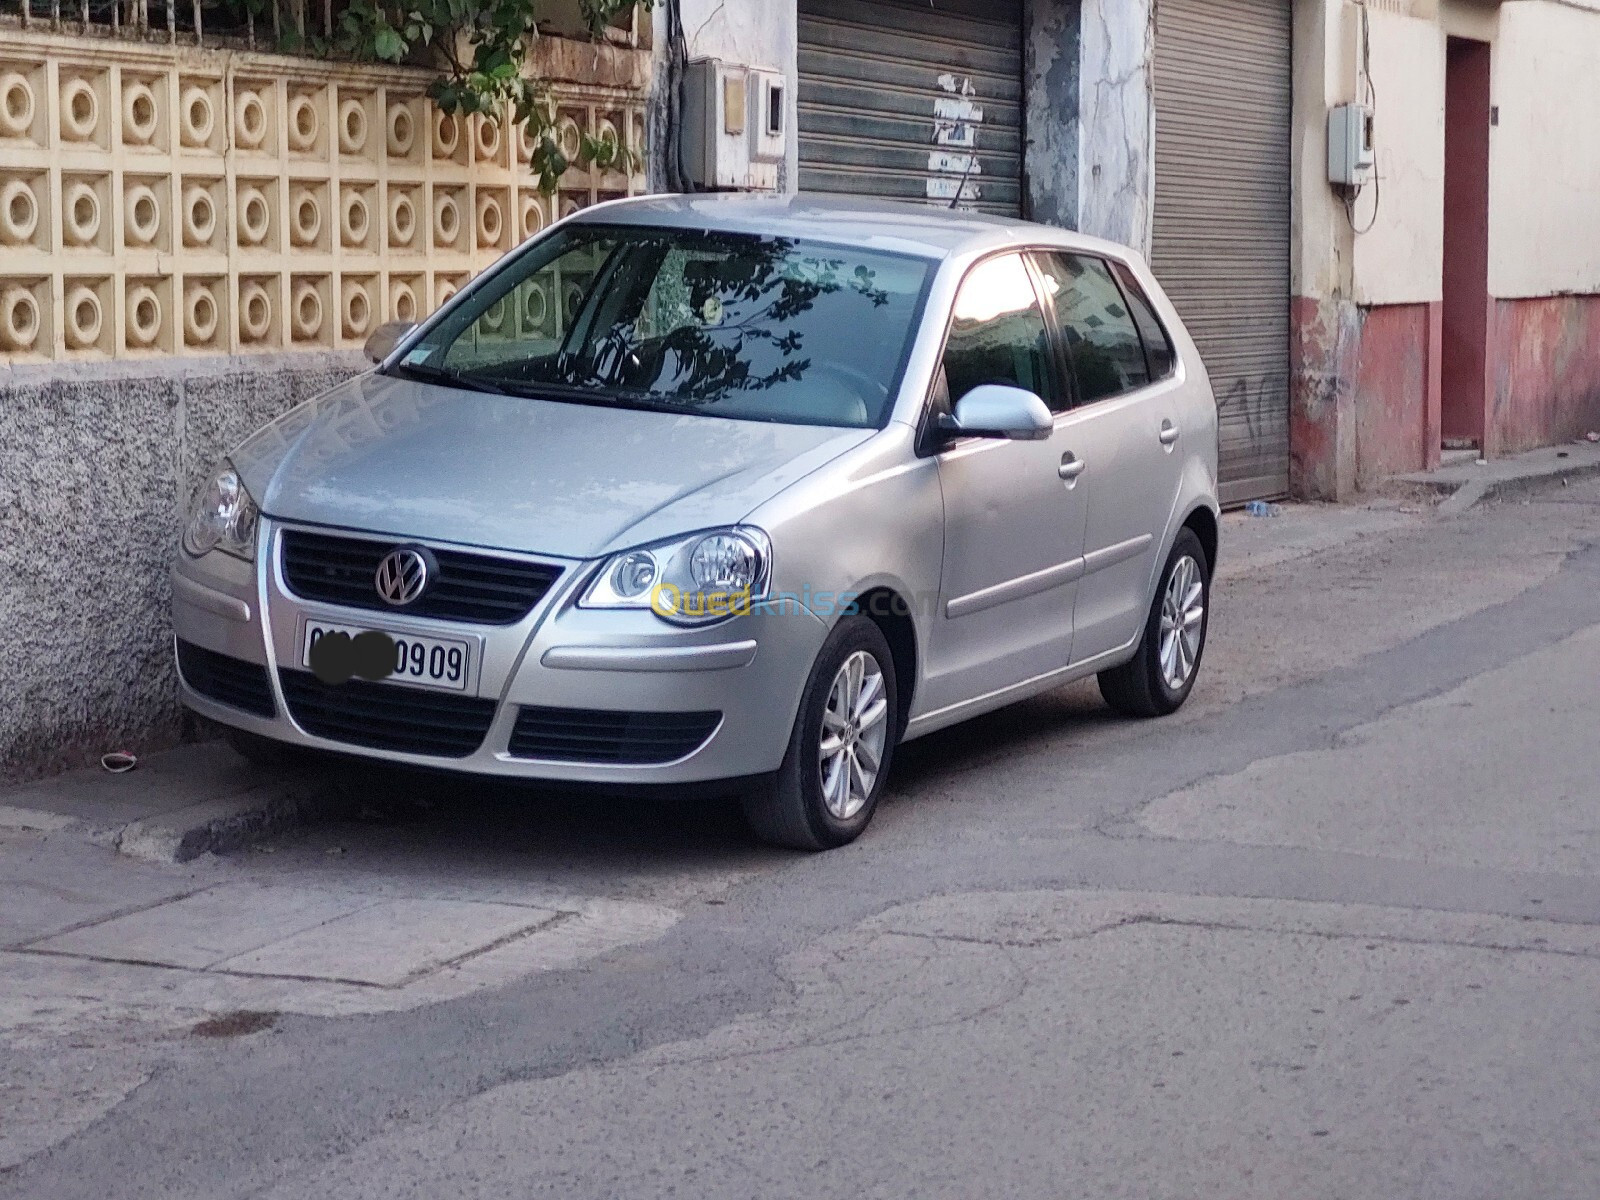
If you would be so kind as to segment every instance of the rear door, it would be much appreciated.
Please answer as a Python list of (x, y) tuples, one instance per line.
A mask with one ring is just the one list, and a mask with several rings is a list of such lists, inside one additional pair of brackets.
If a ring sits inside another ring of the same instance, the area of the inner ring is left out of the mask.
[(1076, 405), (1065, 426), (1073, 450), (1084, 462), (1082, 481), (1087, 498), (1083, 574), (1075, 596), (1073, 660), (1081, 663), (1125, 646), (1138, 635), (1147, 611), (1147, 593), (1181, 480), (1181, 405), (1171, 345), (1133, 278), (1119, 264), (1088, 254), (1053, 251), (1037, 254), (1037, 263), (1075, 383)]

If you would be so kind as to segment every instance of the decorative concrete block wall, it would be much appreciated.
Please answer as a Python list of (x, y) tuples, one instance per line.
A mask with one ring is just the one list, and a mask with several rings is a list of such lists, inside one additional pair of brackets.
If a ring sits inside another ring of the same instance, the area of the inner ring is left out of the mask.
[[(521, 136), (507, 126), (443, 119), (424, 99), (425, 73), (0, 28), (0, 782), (91, 763), (108, 748), (154, 749), (184, 736), (172, 668), (169, 564), (191, 495), (211, 465), (257, 426), (366, 366), (358, 347), (379, 321), (423, 317), (496, 257), (560, 214), (643, 187), (637, 176), (569, 171), (556, 197), (540, 196)], [(535, 47), (537, 68), (554, 86), (569, 152), (581, 129), (640, 149), (651, 51), (544, 38)]]
[[(619, 171), (568, 171), (556, 196), (542, 196), (527, 163), (532, 145), (524, 130), (505, 122), (442, 115), (425, 97), (426, 73), (247, 53), (0, 32), (0, 364), (357, 348), (381, 321), (425, 316), (496, 258), (559, 216), (598, 201), (642, 190), (643, 177)], [(628, 147), (643, 158), (643, 89), (557, 83), (560, 140), (575, 158), (581, 131)]]

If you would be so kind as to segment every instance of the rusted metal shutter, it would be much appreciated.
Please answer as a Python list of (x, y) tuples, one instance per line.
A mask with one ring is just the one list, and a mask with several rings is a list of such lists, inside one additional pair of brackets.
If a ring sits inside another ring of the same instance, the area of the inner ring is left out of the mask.
[(1156, 0), (1155, 77), (1155, 194), (1152, 265), (1198, 344), (1219, 401), (1221, 494), (1224, 504), (1277, 496), (1287, 492), (1289, 467), (1289, 332), (1291, 17), (1289, 0)]
[(961, 206), (1012, 216), (1019, 214), (1022, 194), (1022, 36), (1020, 0), (799, 0), (799, 186), (804, 191), (950, 204), (960, 190)]

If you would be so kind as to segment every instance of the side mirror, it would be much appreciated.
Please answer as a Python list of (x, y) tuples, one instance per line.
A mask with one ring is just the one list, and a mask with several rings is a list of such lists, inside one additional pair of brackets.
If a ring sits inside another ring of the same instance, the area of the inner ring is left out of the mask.
[(1053, 416), (1044, 402), (1037, 394), (1022, 388), (986, 383), (972, 389), (957, 402), (953, 416), (941, 419), (940, 429), (949, 435), (1022, 440), (1045, 440), (1054, 431)]
[(381, 363), (390, 355), (398, 344), (417, 327), (415, 322), (394, 321), (385, 323), (376, 328), (366, 341), (364, 347), (365, 356), (373, 363)]

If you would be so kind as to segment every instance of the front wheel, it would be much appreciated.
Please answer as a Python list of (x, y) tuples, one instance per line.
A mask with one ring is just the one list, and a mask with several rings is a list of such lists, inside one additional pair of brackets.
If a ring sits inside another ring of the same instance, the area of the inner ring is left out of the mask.
[(1167, 559), (1137, 652), (1127, 664), (1099, 673), (1098, 680), (1102, 696), (1112, 708), (1123, 715), (1148, 718), (1170, 714), (1183, 705), (1194, 685), (1205, 644), (1209, 611), (1210, 568), (1201, 542), (1191, 529), (1182, 529)]
[(858, 837), (870, 822), (890, 768), (898, 732), (897, 683), (890, 648), (877, 625), (865, 617), (853, 614), (839, 623), (826, 640), (809, 677), (783, 764), (770, 784), (744, 796), (743, 804), (747, 822), (762, 841), (792, 849), (821, 850), (844, 845)]

